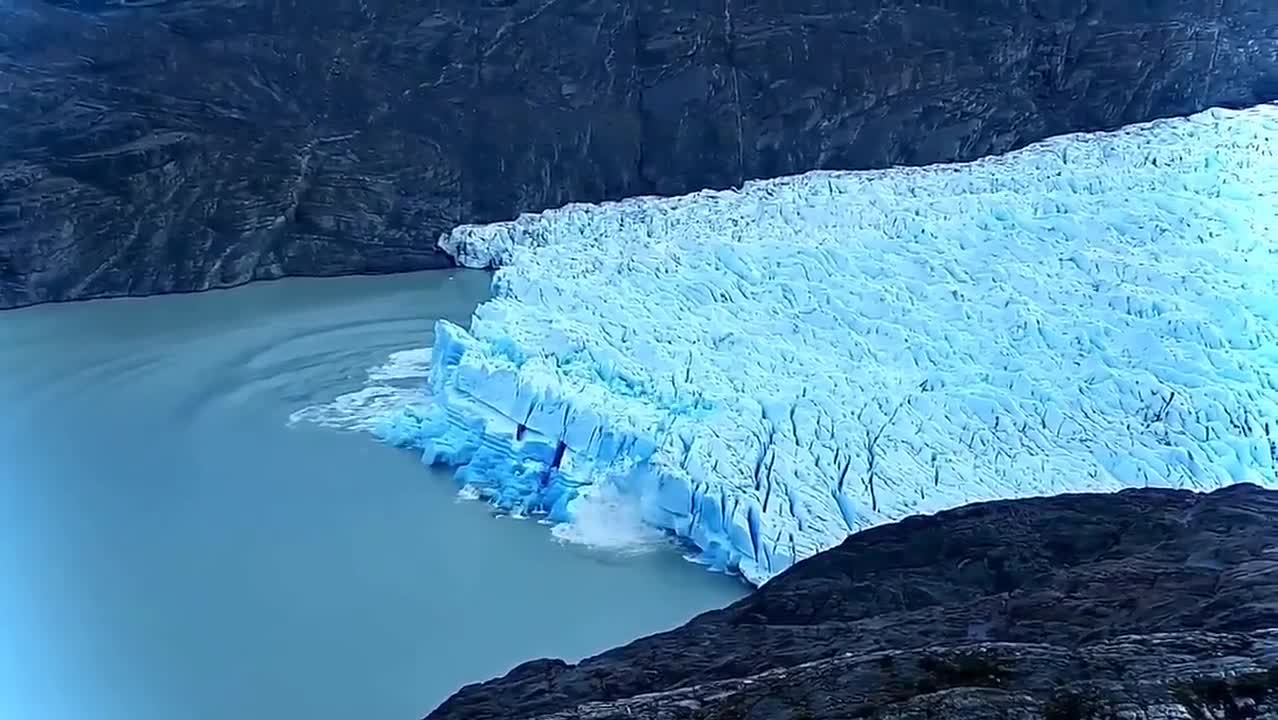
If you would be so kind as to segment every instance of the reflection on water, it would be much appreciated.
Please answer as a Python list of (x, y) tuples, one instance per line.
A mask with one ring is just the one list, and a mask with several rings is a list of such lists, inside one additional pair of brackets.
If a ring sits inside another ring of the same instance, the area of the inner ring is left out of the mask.
[(675, 624), (742, 594), (739, 584), (686, 563), (674, 552), (621, 557), (558, 543), (538, 524), (494, 517), (482, 503), (459, 502), (451, 478), (365, 436), (288, 419), (291, 414), (345, 397), (353, 418), (403, 400), (397, 393), (420, 369), (423, 349), (436, 316), (463, 322), (486, 293), (487, 275), (476, 271), (333, 280), (293, 280), (196, 295), (49, 306), (0, 313), (0, 717), (48, 720), (246, 720), (280, 718), (388, 720), (418, 717), (460, 685), (499, 674), (521, 660), (545, 655), (575, 658)]

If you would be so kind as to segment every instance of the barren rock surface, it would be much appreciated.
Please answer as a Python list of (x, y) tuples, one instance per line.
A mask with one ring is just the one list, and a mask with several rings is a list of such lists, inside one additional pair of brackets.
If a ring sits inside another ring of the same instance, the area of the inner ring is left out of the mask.
[(1278, 493), (1240, 484), (1207, 495), (1165, 490), (1132, 490), (1113, 495), (1075, 495), (982, 504), (871, 529), (852, 536), (839, 547), (806, 560), (729, 608), (704, 614), (679, 629), (652, 636), (573, 665), (550, 659), (526, 663), (497, 680), (464, 688), (427, 717), (431, 720), (615, 718), (798, 720), (802, 718), (959, 719), (1278, 718)]

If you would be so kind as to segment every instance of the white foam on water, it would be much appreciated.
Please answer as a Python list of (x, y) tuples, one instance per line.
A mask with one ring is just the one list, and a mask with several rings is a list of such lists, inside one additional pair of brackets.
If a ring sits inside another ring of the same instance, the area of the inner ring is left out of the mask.
[(386, 362), (369, 370), (368, 375), (369, 380), (381, 382), (404, 380), (423, 381), (429, 377), (432, 352), (432, 348), (426, 347), (395, 352), (391, 354)]
[(430, 369), (431, 347), (398, 351), (389, 355), (386, 361), (367, 370), (365, 383), (362, 388), (339, 395), (330, 402), (305, 407), (291, 414), (288, 422), (289, 426), (307, 423), (329, 428), (357, 432), (371, 432), (393, 415), (407, 406), (420, 404), (424, 401)]
[(591, 488), (571, 501), (569, 508), (572, 514), (571, 522), (557, 524), (552, 527), (552, 534), (561, 541), (618, 554), (637, 554), (670, 547), (671, 539), (667, 534), (644, 522), (640, 506), (633, 498), (622, 494), (611, 485), (603, 484)]

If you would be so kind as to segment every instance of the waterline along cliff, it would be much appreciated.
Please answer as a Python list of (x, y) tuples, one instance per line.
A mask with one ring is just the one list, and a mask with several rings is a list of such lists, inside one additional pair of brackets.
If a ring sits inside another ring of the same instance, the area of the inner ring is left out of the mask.
[(450, 264), (435, 242), (458, 224), (497, 221), (574, 202), (740, 186), (743, 181), (822, 169), (859, 169), (973, 159), (1067, 132), (1098, 130), (1220, 106), (1241, 107), (1278, 98), (1278, 5), (1268, 0), (984, 0), (977, 2), (762, 2), (754, 0), (551, 0), (364, 0), (232, 2), (228, 0), (18, 0), (0, 5), (0, 307), (85, 297), (195, 290), (281, 276), (403, 271)]

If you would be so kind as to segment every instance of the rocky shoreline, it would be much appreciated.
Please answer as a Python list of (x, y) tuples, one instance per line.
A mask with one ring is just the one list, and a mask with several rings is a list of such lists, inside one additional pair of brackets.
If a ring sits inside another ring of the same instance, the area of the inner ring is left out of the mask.
[(1204, 495), (1184, 491), (1138, 490), (977, 504), (929, 517), (916, 517), (856, 534), (840, 546), (800, 563), (736, 604), (698, 617), (679, 629), (635, 641), (574, 665), (551, 659), (525, 663), (502, 678), (464, 688), (428, 716), (428, 720), (656, 718), (678, 720), (879, 718), (883, 720), (1185, 718), (1193, 720), (1278, 717), (1278, 492), (1240, 484)]

